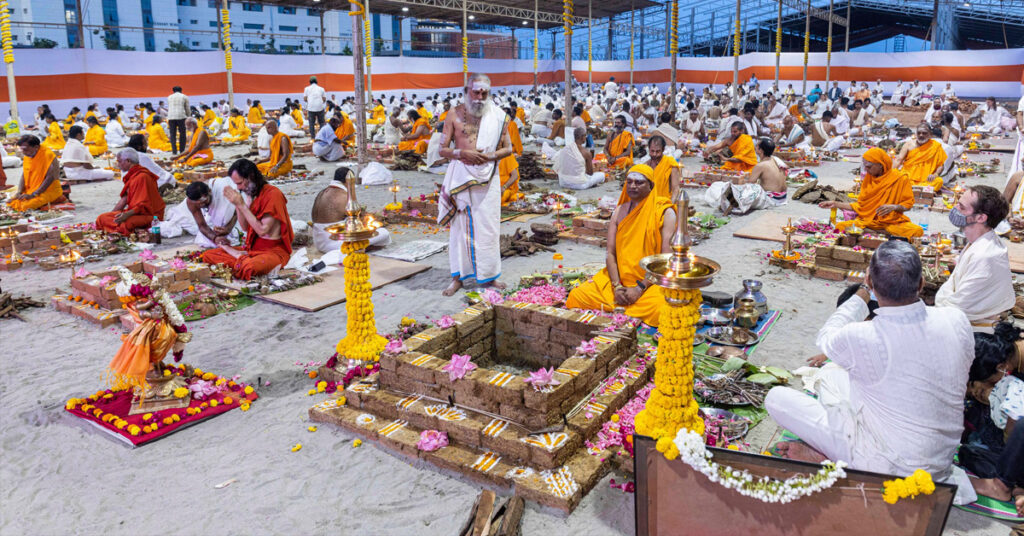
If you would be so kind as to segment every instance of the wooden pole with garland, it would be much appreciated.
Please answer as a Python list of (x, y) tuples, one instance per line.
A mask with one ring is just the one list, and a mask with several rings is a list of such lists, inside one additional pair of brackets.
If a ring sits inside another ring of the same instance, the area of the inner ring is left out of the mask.
[(230, 31), (230, 24), (228, 0), (223, 0), (223, 6), (221, 10), (221, 18), (222, 38), (224, 49), (224, 56), (227, 79), (227, 83), (228, 103), (230, 108), (234, 108), (234, 99), (232, 70), (233, 66), (232, 55), (232, 49)]
[(7, 83), (9, 91), (9, 99), (11, 120), (17, 126), (20, 132), (21, 126), (19, 118), (17, 96), (13, 66), (14, 60), (12, 38), (10, 26), (10, 15), (8, 6), (8, 2), (5, 0), (0, 3), (0, 44), (2, 42), (3, 58), (6, 65)]

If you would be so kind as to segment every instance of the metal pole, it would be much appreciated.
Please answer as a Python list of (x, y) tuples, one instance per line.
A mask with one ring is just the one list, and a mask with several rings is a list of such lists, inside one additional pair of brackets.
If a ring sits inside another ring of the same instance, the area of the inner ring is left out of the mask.
[(533, 88), (536, 93), (538, 83), (538, 67), (539, 45), (538, 18), (538, 0), (535, 0), (534, 11), (534, 54), (533, 71), (534, 69), (533, 78)]
[(634, 25), (634, 10), (635, 2), (631, 0), (630, 23), (630, 31), (629, 42), (630, 46), (629, 51), (630, 83), (631, 88), (635, 89), (634, 82), (634, 32), (635, 34)]
[(733, 82), (733, 90), (734, 94), (738, 99), (738, 88), (739, 80), (738, 76), (740, 48), (740, 40), (741, 22), (740, 18), (741, 8), (741, 0), (736, 0), (736, 13), (733, 46), (734, 65)]
[(319, 10), (320, 32), (321, 55), (325, 55), (325, 41), (324, 18), (324, 10)]
[(372, 19), (370, 11), (370, 0), (364, 0), (365, 4), (364, 9), (365, 13), (364, 17), (365, 35), (366, 81), (367, 103), (373, 103), (372, 90), (372, 69), (371, 69), (373, 50), (373, 32)]
[(715, 18), (716, 12), (712, 10), (711, 15), (710, 25), (709, 52), (709, 57), (714, 57), (714, 40)]
[(364, 64), (363, 39), (359, 36), (358, 29), (363, 27), (363, 16), (365, 11), (362, 5), (356, 3), (351, 5), (350, 15), (354, 17), (352, 34), (353, 46), (354, 93), (356, 112), (357, 160), (356, 176), (358, 176), (366, 162), (366, 106), (364, 88)]
[(592, 12), (592, 0), (588, 0), (588, 92), (592, 90), (593, 81), (592, 78), (592, 63), (593, 59), (592, 48), (592, 25), (593, 19), (591, 18)]
[(78, 48), (85, 48), (84, 39), (84, 35), (83, 18), (84, 14), (82, 10), (81, 0), (76, 0), (76, 10), (77, 28), (76, 28), (78, 43)]
[(463, 0), (462, 5), (462, 48), (463, 70), (463, 85), (464, 87), (468, 86), (468, 46), (467, 23), (467, 7), (466, 0)]
[(781, 30), (782, 14), (782, 0), (778, 0), (778, 8), (776, 36), (776, 43), (775, 50), (776, 54), (775, 63), (775, 86), (777, 90), (780, 82), (780, 69), (781, 47), (782, 34)]
[(847, 11), (846, 16), (847, 20), (845, 40), (845, 46), (844, 51), (849, 53), (849, 43), (851, 23), (852, 22), (851, 15), (851, 6), (854, 0), (848, 0), (847, 5)]
[(573, 18), (573, 0), (564, 0), (563, 5), (564, 34), (565, 80), (564, 112), (563, 119), (566, 125), (571, 124), (572, 112), (572, 63), (571, 50)]
[(809, 40), (810, 6), (811, 8), (810, 0), (807, 0), (807, 8), (805, 20), (804, 54), (803, 75), (802, 96), (806, 96), (807, 92), (807, 78), (808, 64)]
[(833, 11), (833, 0), (830, 0), (829, 7), (828, 38), (827, 36), (827, 51), (825, 92), (827, 92), (830, 86), (831, 81), (830, 72), (831, 55), (832, 47), (832, 41), (833, 23), (832, 19)]
[(690, 28), (690, 49), (689, 53), (690, 57), (695, 56), (695, 33), (694, 29), (695, 25), (695, 8), (691, 7)]
[(229, 0), (222, 0), (221, 20), (223, 29), (223, 36), (225, 64), (227, 77), (227, 90), (229, 107), (234, 109), (233, 75), (232, 77), (232, 49), (230, 37)]
[(678, 0), (672, 0), (670, 21), (671, 25), (669, 37), (670, 39), (670, 93), (671, 97), (670, 110), (674, 114), (676, 110), (677, 96), (676, 97), (677, 85), (677, 68), (678, 46)]

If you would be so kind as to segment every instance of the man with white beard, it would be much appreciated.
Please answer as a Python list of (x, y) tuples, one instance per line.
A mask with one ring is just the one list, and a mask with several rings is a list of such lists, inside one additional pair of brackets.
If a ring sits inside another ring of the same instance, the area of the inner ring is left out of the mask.
[[(496, 179), (497, 163), (512, 153), (511, 141), (505, 124), (511, 119), (490, 100), (491, 81), (485, 74), (473, 74), (464, 91), (465, 103), (455, 108), (448, 114), (444, 126), (440, 154), (451, 162), (445, 175), (439, 199), (438, 224), (443, 225), (450, 224), (449, 237), (449, 250), (451, 283), (443, 292), (443, 296), (451, 296), (463, 286), (463, 281), (472, 277), (479, 284), (501, 289), (505, 286), (497, 281), (501, 270), (501, 260), (499, 248), (501, 185)], [(456, 148), (449, 147), (453, 140)]]

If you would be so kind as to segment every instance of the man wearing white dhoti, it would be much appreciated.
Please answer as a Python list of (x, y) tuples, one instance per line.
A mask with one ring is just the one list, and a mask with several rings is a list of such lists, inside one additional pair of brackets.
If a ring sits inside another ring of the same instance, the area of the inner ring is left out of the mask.
[(83, 143), (84, 131), (80, 126), (74, 125), (69, 129), (68, 140), (62, 152), (61, 163), (68, 179), (80, 181), (95, 181), (112, 179), (115, 173), (111, 170), (95, 167), (93, 158)]
[(22, 167), (22, 158), (15, 156), (9, 155), (6, 150), (2, 144), (0, 144), (0, 160), (2, 160), (2, 167), (5, 168)]
[(757, 209), (770, 208), (787, 203), (787, 186), (786, 182), (788, 168), (784, 161), (773, 155), (776, 145), (768, 138), (759, 138), (755, 144), (755, 151), (758, 157), (758, 162), (748, 175), (729, 181), (720, 181), (711, 184), (705, 193), (704, 202), (710, 206), (717, 207), (724, 215), (737, 214), (745, 214)]
[[(970, 503), (976, 498), (964, 472), (951, 465), (963, 431), (963, 401), (966, 393), (968, 374), (974, 355), (974, 339), (968, 319), (960, 310), (950, 307), (926, 307), (917, 295), (923, 286), (921, 261), (915, 249), (907, 242), (892, 240), (879, 245), (870, 262), (864, 288), (840, 305), (817, 334), (817, 346), (834, 364), (823, 369), (815, 383), (818, 399), (788, 387), (774, 387), (765, 398), (765, 407), (776, 422), (833, 461), (845, 461), (854, 469), (906, 476), (921, 468), (930, 473), (936, 481), (959, 483), (956, 504)], [(863, 321), (868, 315), (869, 287), (880, 305), (871, 321)]]
[(765, 123), (770, 126), (780, 126), (782, 123), (784, 118), (790, 115), (786, 107), (775, 99), (774, 95), (769, 95), (767, 107), (768, 113), (765, 119)]
[[(326, 229), (330, 226), (342, 222), (347, 216), (348, 193), (345, 183), (352, 170), (347, 167), (340, 167), (335, 170), (333, 180), (317, 196), (314, 201), (311, 216), (313, 242), (317, 249), (323, 253), (340, 250), (342, 241), (334, 240)], [(382, 247), (392, 243), (388, 230), (382, 227), (377, 229), (377, 235), (369, 239), (369, 247)]]
[[(444, 127), (440, 154), (451, 162), (445, 175), (439, 199), (438, 224), (443, 225), (450, 224), (449, 237), (449, 253), (452, 282), (442, 293), (446, 296), (451, 296), (462, 287), (464, 279), (474, 278), (478, 284), (504, 288), (497, 280), (502, 269), (499, 245), (501, 186), (495, 178), (498, 162), (512, 153), (512, 145), (505, 124), (510, 118), (490, 100), (491, 83), (487, 75), (477, 74), (471, 77), (465, 90), (465, 102), (448, 114)], [(454, 140), (455, 148), (449, 147)]]
[(259, 159), (267, 159), (270, 155), (270, 143), (272, 136), (267, 131), (265, 122), (258, 132), (257, 139), (257, 147)]
[(564, 188), (579, 190), (590, 188), (603, 183), (605, 179), (605, 172), (593, 172), (593, 154), (585, 147), (586, 137), (586, 130), (570, 127), (566, 131), (566, 136), (569, 141), (553, 158), (552, 168), (558, 175), (559, 185)]
[(195, 235), (194, 243), (209, 249), (219, 247), (219, 239), (233, 246), (240, 244), (244, 233), (238, 223), (234, 204), (227, 200), (224, 194), (226, 187), (237, 191), (236, 183), (229, 177), (219, 177), (206, 182), (192, 182), (186, 189), (186, 199), (178, 204), (166, 209), (164, 220), (161, 224), (161, 235), (171, 238), (179, 236), (184, 233)]
[(803, 130), (801, 126), (796, 123), (795, 116), (788, 115), (783, 118), (782, 127), (775, 141), (778, 148), (791, 148), (804, 151), (809, 153), (813, 149), (810, 143), (810, 140)]
[(312, 149), (313, 154), (323, 161), (332, 162), (340, 160), (345, 154), (344, 147), (341, 141), (336, 134), (336, 130), (341, 124), (341, 120), (336, 116), (332, 116), (325, 125), (321, 126), (315, 137)]
[(993, 333), (993, 327), (1001, 314), (1014, 306), (1015, 300), (1007, 248), (993, 230), (1008, 214), (1009, 205), (997, 189), (987, 186), (971, 186), (966, 189), (949, 215), (950, 222), (961, 228), (969, 244), (961, 253), (949, 278), (938, 290), (935, 300), (935, 306), (954, 307), (964, 312), (976, 332)]
[(306, 132), (300, 128), (290, 112), (290, 107), (287, 106), (283, 108), (282, 107), (279, 119), (280, 120), (279, 129), (281, 132), (293, 139), (299, 137), (306, 136)]

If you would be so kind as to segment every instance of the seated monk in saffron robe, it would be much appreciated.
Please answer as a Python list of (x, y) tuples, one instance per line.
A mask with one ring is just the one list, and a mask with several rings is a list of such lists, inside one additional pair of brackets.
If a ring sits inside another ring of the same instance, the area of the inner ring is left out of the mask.
[(614, 129), (610, 134), (604, 150), (609, 166), (620, 169), (625, 169), (633, 166), (633, 149), (634, 139), (632, 133), (626, 129), (626, 120), (624, 116), (619, 115), (614, 118)]
[(148, 136), (147, 145), (151, 151), (172, 152), (172, 147), (170, 141), (161, 123), (162, 118), (158, 115), (153, 115), (152, 124), (145, 128)]
[(203, 129), (209, 129), (213, 125), (217, 118), (216, 114), (209, 106), (204, 104), (200, 107), (203, 111), (203, 116), (197, 121), (198, 128)]
[(123, 174), (123, 186), (120, 198), (113, 211), (101, 214), (95, 222), (96, 228), (128, 236), (134, 229), (149, 227), (155, 217), (161, 221), (164, 217), (165, 203), (160, 195), (157, 183), (158, 177), (139, 163), (139, 155), (133, 148), (121, 149), (117, 156), (118, 166)]
[(64, 135), (60, 125), (52, 114), (48, 114), (45, 119), (48, 123), (47, 130), (47, 136), (42, 142), (42, 146), (52, 151), (57, 151), (63, 149), (66, 143)]
[(407, 113), (408, 118), (413, 121), (413, 125), (409, 133), (403, 135), (398, 145), (398, 151), (406, 151), (413, 150), (420, 154), (426, 154), (427, 149), (431, 135), (429, 121), (421, 116), (416, 110), (409, 110)]
[[(663, 154), (667, 142), (661, 135), (655, 134), (648, 140), (648, 152), (650, 159), (646, 164), (653, 169), (653, 185), (652, 195), (673, 200), (679, 188), (680, 174), (681, 165), (673, 157)], [(624, 184), (618, 200), (618, 205), (628, 202), (629, 198)]]
[(263, 124), (266, 113), (259, 100), (253, 102), (248, 111), (247, 122), (250, 124)]
[(513, 149), (513, 153), (499, 161), (499, 173), (502, 186), (502, 196), (501, 205), (505, 206), (524, 197), (519, 191), (519, 181), (520, 177), (517, 157), (523, 153), (523, 147), (518, 127), (515, 121), (511, 119), (511, 109), (507, 108), (505, 113), (509, 113), (510, 118), (507, 122), (507, 130)]
[(190, 167), (197, 166), (209, 163), (213, 161), (213, 153), (210, 147), (210, 139), (205, 129), (199, 127), (198, 121), (191, 117), (186, 120), (186, 128), (190, 134), (190, 141), (186, 150), (174, 160)]
[(237, 109), (232, 109), (230, 113), (230, 118), (228, 124), (227, 135), (223, 138), (225, 142), (231, 142), (246, 141), (251, 137), (252, 133), (240, 111)]
[(368, 125), (382, 125), (386, 119), (386, 111), (380, 99), (374, 99), (374, 106), (371, 111), (371, 117), (367, 121)]
[(356, 133), (354, 124), (348, 116), (348, 115), (343, 112), (339, 112), (341, 117), (339, 126), (335, 130), (335, 134), (340, 141), (342, 145), (349, 147), (355, 147)]
[(947, 156), (940, 142), (933, 139), (931, 129), (925, 122), (917, 127), (915, 138), (905, 143), (895, 161), (895, 166), (908, 175), (912, 186), (924, 185), (933, 187), (937, 194), (941, 189), (943, 184), (943, 178), (938, 176), (944, 166)]
[(23, 175), (13, 199), (7, 203), (13, 210), (22, 211), (37, 209), (59, 200), (63, 197), (61, 183), (59, 179), (59, 165), (55, 155), (50, 149), (41, 145), (39, 139), (33, 135), (23, 135), (18, 142), (19, 147), (24, 155), (23, 162)]
[(836, 229), (843, 231), (852, 225), (862, 228), (884, 231), (890, 234), (909, 238), (923, 235), (923, 228), (913, 222), (903, 213), (913, 207), (914, 197), (909, 179), (905, 173), (893, 168), (891, 157), (883, 149), (871, 148), (862, 157), (866, 172), (857, 201), (852, 203), (826, 201), (819, 204), (821, 208), (835, 208), (855, 211), (858, 217), (851, 221), (837, 222)]
[(106, 133), (103, 127), (99, 126), (98, 119), (94, 116), (87, 118), (89, 128), (85, 135), (84, 144), (92, 156), (100, 156), (107, 152), (108, 146), (106, 139)]
[(272, 137), (270, 143), (270, 155), (265, 159), (263, 159), (257, 164), (261, 173), (268, 178), (273, 178), (285, 175), (291, 171), (293, 164), (292, 160), (293, 148), (290, 138), (280, 131), (276, 120), (268, 120), (264, 127), (269, 135)]
[[(267, 183), (256, 164), (246, 159), (238, 159), (229, 168), (229, 175), (239, 191), (228, 188), (224, 188), (224, 197), (234, 204), (239, 223), (246, 232), (245, 249), (240, 250), (229, 246), (225, 237), (217, 238), (220, 249), (210, 249), (203, 252), (202, 261), (212, 264), (222, 264), (231, 267), (234, 277), (244, 280), (270, 273), (275, 267), (286, 265), (290, 258), (294, 236), (285, 195), (276, 187)], [(240, 192), (244, 192), (252, 198), (252, 202), (247, 206)]]
[(676, 227), (676, 217), (669, 199), (653, 195), (653, 170), (647, 165), (636, 165), (629, 170), (626, 180), (626, 189), (629, 201), (618, 206), (613, 214), (608, 228), (606, 266), (589, 281), (572, 290), (566, 301), (566, 308), (611, 311), (618, 307), (625, 307), (625, 314), (639, 319), (651, 326), (657, 327), (660, 310), (664, 301), (660, 287), (644, 282), (644, 270), (639, 265), (640, 259), (653, 254), (669, 252), (671, 239)]

